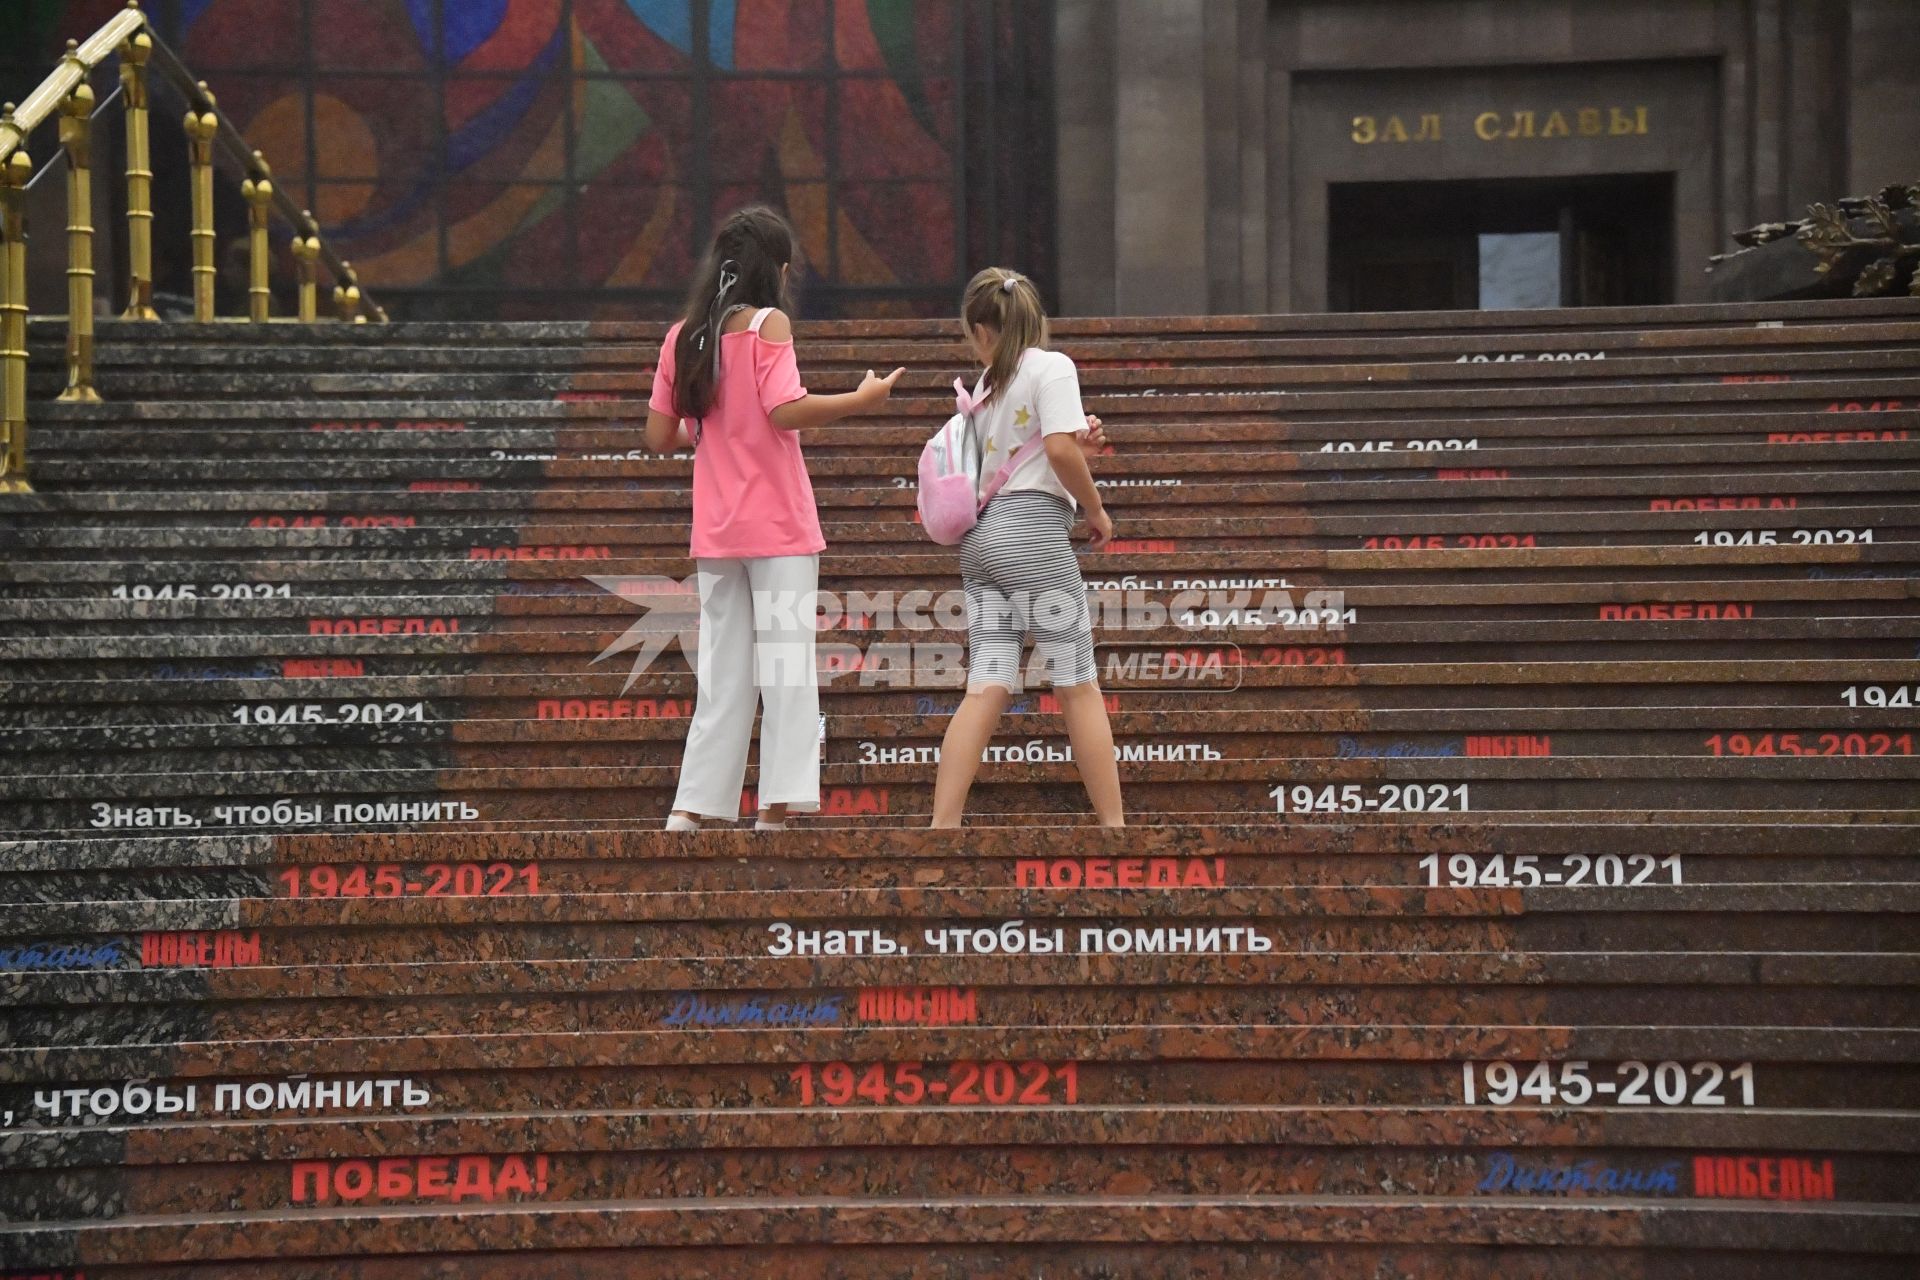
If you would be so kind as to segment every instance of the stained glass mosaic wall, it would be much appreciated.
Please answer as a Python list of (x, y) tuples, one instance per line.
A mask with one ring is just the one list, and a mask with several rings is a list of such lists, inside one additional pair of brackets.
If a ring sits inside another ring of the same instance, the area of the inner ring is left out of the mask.
[[(1052, 247), (1048, 5), (1030, 0), (149, 0), (148, 9), (188, 64), (217, 90), (221, 105), (396, 315), (501, 317), (663, 315), (675, 307), (696, 249), (718, 216), (743, 202), (767, 201), (789, 214), (804, 246), (801, 309), (809, 315), (947, 314), (972, 268), (1005, 260), (1047, 279)], [(119, 0), (6, 0), (5, 79), (10, 89), (50, 69), (63, 37), (86, 34), (119, 7)]]

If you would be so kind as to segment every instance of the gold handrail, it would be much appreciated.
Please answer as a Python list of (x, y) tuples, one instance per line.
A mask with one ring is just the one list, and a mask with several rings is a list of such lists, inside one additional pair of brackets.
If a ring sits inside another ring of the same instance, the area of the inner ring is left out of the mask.
[[(224, 115), (205, 81), (198, 81), (169, 46), (155, 36), (151, 64), (196, 106), (203, 119), (211, 116), (211, 141), (233, 164), (256, 178), (272, 176), (263, 153), (252, 149), (238, 128)], [(326, 266), (339, 289), (354, 289), (360, 308), (342, 318), (386, 322), (386, 313), (371, 296), (365, 293), (350, 263), (338, 257), (333, 248), (323, 243), (317, 260)], [(273, 207), (285, 222), (309, 238), (319, 239), (319, 228), (311, 212), (300, 208), (280, 185), (273, 185)]]
[(322, 241), (314, 215), (298, 207), (273, 178), (270, 166), (220, 111), (213, 94), (160, 38), (136, 0), (83, 41), (69, 41), (59, 66), (19, 104), (0, 107), (0, 493), (30, 492), (26, 468), (27, 300), (25, 193), (35, 174), (24, 144), (37, 128), (57, 115), (68, 200), (67, 386), (60, 400), (92, 403), (101, 399), (93, 384), (94, 230), (92, 223), (92, 124), (97, 104), (89, 77), (116, 54), (126, 116), (128, 297), (123, 319), (157, 321), (152, 302), (152, 184), (148, 81), (150, 68), (172, 82), (190, 104), (184, 125), (189, 141), (192, 201), (192, 268), (195, 320), (214, 320), (215, 244), (213, 173), (216, 148), (247, 174), (241, 188), (249, 208), (249, 320), (258, 323), (271, 319), (269, 221), (275, 213), (292, 226), (301, 322), (319, 318), (317, 268), (324, 263), (335, 283), (331, 298), (340, 321), (386, 321), (385, 311), (364, 291), (351, 266)]
[(7, 160), (36, 128), (57, 112), (89, 75), (134, 34), (147, 26), (147, 18), (138, 8), (137, 0), (130, 0), (127, 9), (116, 15), (84, 42), (68, 41), (68, 54), (57, 69), (9, 113), (10, 118), (0, 122), (0, 162)]

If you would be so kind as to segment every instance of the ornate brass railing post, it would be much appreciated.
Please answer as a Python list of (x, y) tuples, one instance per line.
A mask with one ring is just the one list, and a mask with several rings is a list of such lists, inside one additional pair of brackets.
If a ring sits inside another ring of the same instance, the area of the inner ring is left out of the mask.
[[(25, 152), (16, 150), (0, 166), (0, 434), (0, 492), (17, 493), (30, 491), (26, 476), (27, 304), (25, 187), (32, 177), (32, 162)], [(7, 103), (0, 120), (12, 124), (14, 105)]]
[[(130, 298), (123, 318), (139, 320), (158, 320), (158, 316), (152, 305), (153, 285), (152, 241), (153, 224), (152, 191), (153, 176), (150, 143), (150, 103), (147, 81), (147, 67), (153, 47), (151, 38), (143, 29), (120, 46), (120, 78), (124, 93), (127, 165), (128, 266), (131, 279)], [(129, 9), (138, 9), (138, 0), (129, 0)]]
[(274, 193), (270, 167), (259, 150), (252, 153), (254, 176), (242, 182), (242, 194), (250, 208), (249, 255), (249, 317), (252, 322), (259, 323), (269, 320), (271, 309), (269, 227)]
[(361, 312), (361, 301), (362, 295), (350, 262), (343, 262), (333, 295), (336, 313), (341, 321), (352, 323), (364, 323), (366, 318)]
[(303, 211), (303, 226), (297, 229), (291, 244), (291, 250), (296, 260), (298, 273), (298, 317), (301, 323), (316, 323), (318, 315), (317, 263), (322, 248), (317, 225), (310, 211)]
[(219, 130), (219, 118), (214, 109), (215, 99), (203, 81), (198, 83), (198, 90), (206, 107), (203, 112), (190, 107), (183, 124), (189, 140), (192, 207), (191, 247), (195, 321), (208, 322), (215, 318), (216, 236), (214, 221), (213, 144)]
[[(91, 116), (97, 99), (83, 79), (60, 106), (59, 141), (66, 159), (68, 211), (68, 385), (58, 398), (62, 401), (96, 403), (101, 399), (93, 385), (94, 359), (94, 285), (91, 165)], [(68, 41), (66, 59), (80, 65), (77, 41)]]
[(213, 186), (216, 147), (240, 162), (248, 174), (242, 190), (249, 207), (249, 316), (256, 322), (269, 320), (272, 312), (270, 217), (277, 212), (292, 224), (301, 321), (315, 322), (321, 309), (317, 271), (324, 263), (334, 276), (332, 305), (343, 323), (387, 322), (386, 312), (363, 291), (351, 267), (322, 241), (316, 220), (275, 187), (267, 162), (220, 113), (214, 96), (150, 26), (138, 0), (124, 0), (124, 5), (83, 42), (69, 41), (57, 67), (15, 105), (0, 110), (0, 493), (26, 492), (28, 302), (26, 197), (37, 176), (28, 147), (35, 130), (56, 120), (68, 202), (67, 383), (61, 401), (100, 402), (95, 385), (96, 248), (92, 177), (92, 120), (98, 103), (88, 79), (118, 54), (120, 91), (126, 102), (128, 273), (125, 318), (154, 320), (154, 188), (150, 77), (157, 76), (188, 99), (184, 125), (190, 160), (192, 274), (195, 320), (206, 322), (217, 319), (218, 246)]

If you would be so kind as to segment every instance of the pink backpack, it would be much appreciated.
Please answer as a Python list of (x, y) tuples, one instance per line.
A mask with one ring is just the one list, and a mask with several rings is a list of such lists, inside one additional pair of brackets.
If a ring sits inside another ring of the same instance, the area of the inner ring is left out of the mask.
[(931, 539), (942, 546), (960, 543), (977, 521), (979, 514), (1005, 484), (1016, 469), (1044, 447), (1044, 437), (1038, 434), (1011, 455), (1005, 464), (981, 486), (979, 450), (972, 423), (972, 414), (986, 397), (968, 392), (959, 378), (954, 381), (958, 410), (924, 447), (919, 463), (917, 504), (922, 526)]

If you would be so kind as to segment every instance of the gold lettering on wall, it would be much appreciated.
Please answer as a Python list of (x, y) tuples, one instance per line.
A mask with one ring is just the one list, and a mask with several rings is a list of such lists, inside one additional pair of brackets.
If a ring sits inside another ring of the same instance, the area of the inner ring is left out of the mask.
[[(1647, 105), (1579, 108), (1573, 111), (1551, 110), (1542, 115), (1538, 110), (1484, 111), (1472, 117), (1472, 134), (1482, 142), (1635, 136), (1646, 136), (1650, 132), (1649, 109)], [(1360, 115), (1352, 118), (1350, 137), (1354, 144), (1443, 142), (1446, 124), (1439, 113), (1421, 113), (1411, 129), (1402, 115)]]

